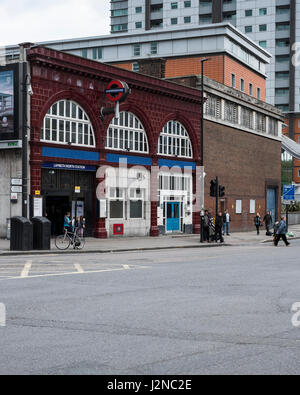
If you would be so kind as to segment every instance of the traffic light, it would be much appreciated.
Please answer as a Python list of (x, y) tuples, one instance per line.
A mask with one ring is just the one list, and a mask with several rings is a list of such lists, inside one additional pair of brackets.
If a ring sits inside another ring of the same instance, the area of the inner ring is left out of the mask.
[(213, 197), (217, 197), (217, 182), (216, 180), (212, 180), (211, 183), (210, 192), (210, 196)]
[(219, 188), (219, 196), (222, 197), (220, 198), (225, 197), (225, 193), (226, 189), (224, 186), (220, 185)]

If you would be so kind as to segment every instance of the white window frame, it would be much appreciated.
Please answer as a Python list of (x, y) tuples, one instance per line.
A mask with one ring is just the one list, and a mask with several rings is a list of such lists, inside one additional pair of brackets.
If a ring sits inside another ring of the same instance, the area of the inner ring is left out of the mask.
[(242, 200), (238, 199), (237, 201), (236, 199), (236, 214), (242, 214)]
[[(96, 147), (96, 142), (93, 128), (88, 116), (81, 106), (79, 106), (76, 102), (68, 100), (60, 100), (52, 105), (48, 111), (44, 119), (41, 131), (41, 136), (40, 140), (43, 142), (64, 145), (83, 146)], [(74, 112), (75, 116), (72, 116)]]
[[(134, 220), (140, 220), (145, 218), (145, 190), (140, 188), (131, 188), (127, 191), (129, 192), (128, 205), (128, 218)], [(140, 201), (142, 202), (142, 216), (140, 217), (131, 217), (131, 202), (137, 202)], [(139, 194), (138, 192), (139, 190)]]
[(119, 119), (114, 118), (109, 126), (107, 131), (106, 144), (106, 149), (110, 150), (119, 151), (135, 152), (138, 153), (149, 154), (149, 145), (147, 135), (143, 126), (141, 122), (133, 113), (129, 112), (121, 112)]
[[(110, 220), (114, 220), (119, 221), (117, 220), (122, 220), (126, 219), (126, 207), (125, 203), (126, 199), (125, 196), (126, 196), (124, 188), (112, 187), (110, 187), (108, 193), (109, 193), (108, 196), (109, 205), (108, 203), (109, 210), (108, 217)], [(111, 202), (116, 202), (119, 201), (123, 202), (123, 217), (119, 218), (111, 217)], [(117, 196), (117, 190), (119, 190), (119, 196)]]
[(250, 206), (249, 213), (251, 214), (255, 214), (256, 212), (256, 200), (251, 199), (250, 202)]
[(158, 145), (158, 155), (174, 157), (182, 158), (193, 159), (193, 152), (192, 143), (190, 139), (189, 135), (187, 131), (183, 125), (177, 121), (172, 120), (167, 123), (164, 127), (160, 135)]

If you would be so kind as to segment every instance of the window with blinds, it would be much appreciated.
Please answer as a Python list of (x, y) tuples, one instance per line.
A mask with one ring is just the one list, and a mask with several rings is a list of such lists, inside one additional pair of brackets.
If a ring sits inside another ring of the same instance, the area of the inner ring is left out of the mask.
[(241, 125), (250, 129), (253, 129), (253, 111), (252, 111), (245, 107), (242, 107), (241, 110)]
[(225, 101), (224, 115), (224, 119), (229, 122), (235, 124), (239, 123), (238, 122), (238, 105), (234, 103), (229, 101)]
[(216, 96), (212, 95), (207, 95), (206, 108), (206, 114), (215, 118), (221, 118), (221, 99)]
[(265, 133), (266, 131), (266, 116), (264, 114), (258, 113), (257, 114), (257, 122), (256, 120), (257, 126), (257, 131)]

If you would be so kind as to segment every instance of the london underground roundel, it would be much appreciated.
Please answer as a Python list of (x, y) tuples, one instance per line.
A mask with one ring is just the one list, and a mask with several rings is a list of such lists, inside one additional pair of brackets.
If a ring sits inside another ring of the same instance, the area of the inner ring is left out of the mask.
[(105, 93), (108, 99), (112, 102), (121, 102), (125, 101), (127, 97), (130, 92), (130, 90), (128, 86), (125, 82), (117, 80), (114, 80), (110, 82), (105, 91)]

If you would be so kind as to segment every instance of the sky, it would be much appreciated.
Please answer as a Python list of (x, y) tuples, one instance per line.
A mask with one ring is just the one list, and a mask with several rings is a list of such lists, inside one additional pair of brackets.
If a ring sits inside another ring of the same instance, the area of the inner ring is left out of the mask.
[(110, 30), (110, 0), (0, 0), (0, 46), (12, 45), (24, 42), (33, 42), (33, 43), (71, 38), (86, 37), (100, 35), (109, 34)]

